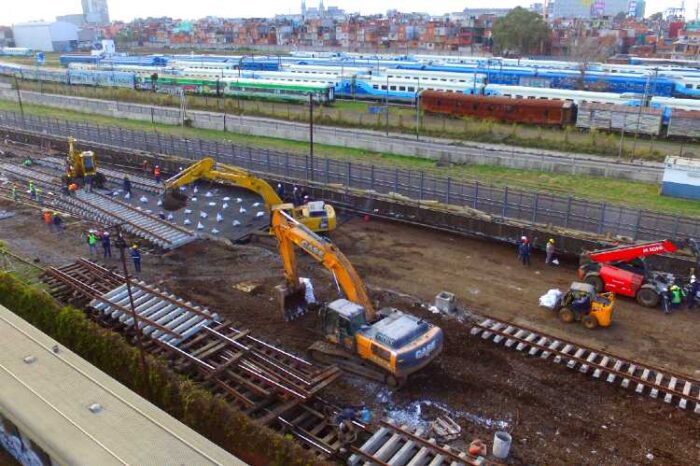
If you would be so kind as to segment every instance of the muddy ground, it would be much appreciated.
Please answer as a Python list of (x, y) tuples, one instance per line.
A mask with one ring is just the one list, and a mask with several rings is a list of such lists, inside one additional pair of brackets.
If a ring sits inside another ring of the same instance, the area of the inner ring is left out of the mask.
[[(348, 375), (323, 395), (345, 405), (368, 404), (376, 415), (386, 414), (399, 422), (416, 425), (446, 411), (464, 427), (464, 439), (482, 438), (491, 442), (495, 430), (506, 429), (515, 439), (509, 464), (643, 464), (700, 465), (700, 420), (698, 416), (534, 358), (469, 336), (467, 325), (432, 314), (415, 303), (420, 300), (429, 301), (441, 290), (456, 292), (462, 305), (497, 317), (506, 318), (642, 360), (696, 374), (700, 343), (694, 336), (700, 316), (683, 311), (669, 317), (620, 299), (613, 327), (590, 332), (577, 325), (566, 326), (537, 306), (537, 297), (551, 287), (564, 288), (575, 276), (575, 268), (567, 264), (557, 269), (545, 267), (537, 255), (528, 271), (517, 264), (513, 248), (384, 222), (350, 220), (331, 236), (350, 258), (371, 289), (373, 298), (425, 317), (444, 328), (446, 339), (442, 358), (416, 376), (400, 391), (392, 392), (380, 385)], [(231, 247), (210, 241), (198, 242), (165, 254), (145, 253), (142, 278), (165, 286), (180, 295), (220, 311), (225, 316), (254, 330), (257, 334), (301, 353), (319, 335), (314, 314), (288, 324), (281, 319), (273, 289), (283, 276), (273, 240), (264, 239), (255, 244)], [(48, 230), (34, 211), (20, 211), (16, 217), (0, 221), (0, 239), (17, 252), (57, 266), (89, 252), (79, 233), (88, 225), (75, 223), (62, 238)], [(325, 300), (337, 297), (331, 278), (306, 258), (300, 257), (301, 276), (312, 277), (318, 295)], [(253, 281), (261, 286), (252, 294), (240, 291), (233, 286), (241, 281)], [(106, 264), (117, 266), (114, 258)]]

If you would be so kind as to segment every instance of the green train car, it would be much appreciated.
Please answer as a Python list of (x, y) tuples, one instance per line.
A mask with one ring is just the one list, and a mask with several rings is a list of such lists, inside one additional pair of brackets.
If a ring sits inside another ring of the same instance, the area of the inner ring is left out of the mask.
[[(155, 89), (161, 92), (177, 92), (181, 89), (188, 94), (220, 96), (264, 100), (290, 102), (308, 102), (310, 94), (316, 104), (329, 104), (335, 100), (334, 88), (331, 84), (313, 83), (293, 83), (282, 81), (277, 81), (241, 78), (205, 79), (196, 79), (177, 76), (164, 75), (157, 78)], [(152, 88), (151, 79), (142, 79), (139, 88)]]

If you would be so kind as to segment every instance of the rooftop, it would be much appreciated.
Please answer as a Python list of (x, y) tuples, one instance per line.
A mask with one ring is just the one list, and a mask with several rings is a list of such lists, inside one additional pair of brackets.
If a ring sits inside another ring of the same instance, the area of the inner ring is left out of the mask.
[(52, 351), (57, 342), (0, 305), (0, 411), (33, 440), (59, 464), (107, 466), (129, 464), (148, 466), (173, 465), (232, 465), (245, 464), (59, 344), (58, 352)]

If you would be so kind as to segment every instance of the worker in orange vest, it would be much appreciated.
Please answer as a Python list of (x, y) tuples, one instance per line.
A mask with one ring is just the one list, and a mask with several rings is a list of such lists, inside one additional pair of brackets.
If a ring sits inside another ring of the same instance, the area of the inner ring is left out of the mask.
[(51, 212), (47, 210), (46, 209), (43, 213), (43, 218), (44, 222), (48, 225), (51, 230), (52, 228), (53, 221), (52, 217)]
[(155, 165), (154, 169), (154, 173), (155, 181), (158, 183), (160, 183), (160, 169), (158, 165)]

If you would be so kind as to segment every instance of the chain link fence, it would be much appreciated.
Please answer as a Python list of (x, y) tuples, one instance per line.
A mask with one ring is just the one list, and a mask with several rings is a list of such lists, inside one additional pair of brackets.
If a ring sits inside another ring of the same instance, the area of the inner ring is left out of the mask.
[(143, 131), (29, 115), (22, 117), (18, 112), (0, 112), (0, 126), (20, 128), (57, 137), (71, 136), (87, 141), (188, 158), (194, 160), (210, 156), (221, 162), (234, 165), (276, 178), (338, 185), (385, 194), (395, 193), (418, 201), (433, 201), (476, 209), (492, 215), (496, 219), (511, 219), (530, 224), (544, 224), (603, 235), (607, 234), (628, 237), (634, 240), (681, 239), (700, 236), (700, 218), (665, 214), (576, 198), (490, 185), (474, 181), (453, 180), (449, 177), (438, 177), (416, 170), (380, 167), (363, 163), (292, 154), (281, 151), (243, 146), (216, 140), (198, 139), (185, 139), (155, 131)]

